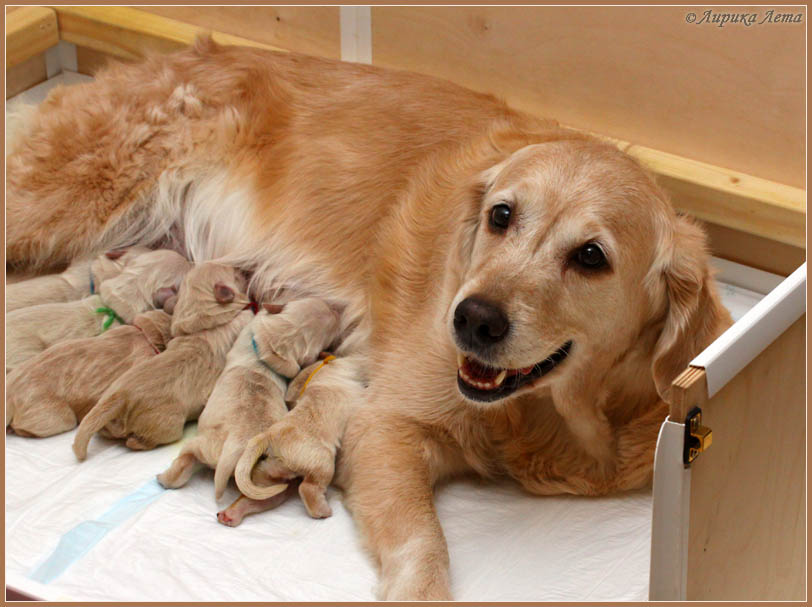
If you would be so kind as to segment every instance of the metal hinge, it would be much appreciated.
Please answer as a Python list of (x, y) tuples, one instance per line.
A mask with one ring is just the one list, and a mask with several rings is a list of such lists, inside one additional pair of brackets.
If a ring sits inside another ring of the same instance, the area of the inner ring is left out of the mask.
[(712, 429), (702, 425), (702, 413), (700, 407), (694, 407), (688, 414), (685, 420), (685, 435), (683, 455), (683, 461), (686, 466), (693, 462), (699, 454), (709, 448), (712, 442)]

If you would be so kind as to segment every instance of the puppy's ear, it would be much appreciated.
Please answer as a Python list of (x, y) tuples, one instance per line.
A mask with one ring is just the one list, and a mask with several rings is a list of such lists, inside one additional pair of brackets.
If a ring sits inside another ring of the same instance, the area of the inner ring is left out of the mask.
[(104, 256), (111, 260), (115, 260), (120, 258), (128, 251), (124, 248), (116, 249), (105, 252)]
[(164, 312), (167, 314), (172, 315), (178, 300), (178, 297), (175, 293), (165, 300), (162, 307)]
[(263, 303), (262, 306), (269, 314), (277, 314), (281, 313), (284, 308), (284, 305), (275, 304), (267, 303)]
[(214, 287), (214, 294), (215, 298), (218, 303), (225, 304), (233, 302), (235, 298), (235, 294), (234, 290), (230, 287), (222, 283), (217, 282)]
[(153, 294), (153, 304), (154, 308), (159, 309), (163, 308), (167, 300), (171, 297), (176, 294), (176, 289), (172, 287), (163, 287), (156, 290)]
[(660, 252), (659, 270), (664, 278), (667, 309), (663, 326), (655, 346), (652, 364), (652, 372), (657, 391), (662, 399), (668, 402), (672, 382), (687, 366), (690, 360), (714, 340), (730, 323), (729, 313), (721, 304), (710, 269), (705, 235), (701, 229), (686, 218), (677, 216), (672, 240), (663, 244), (664, 250)]

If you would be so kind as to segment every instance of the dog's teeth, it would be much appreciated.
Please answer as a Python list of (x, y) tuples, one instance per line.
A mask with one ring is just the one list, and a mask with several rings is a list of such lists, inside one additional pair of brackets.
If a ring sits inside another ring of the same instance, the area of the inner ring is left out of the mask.
[(457, 351), (457, 356), (458, 368), (462, 368), (465, 362), (465, 357), (462, 353), (458, 352)]
[(507, 370), (503, 369), (496, 377), (493, 381), (494, 385), (498, 387), (502, 384), (507, 375)]

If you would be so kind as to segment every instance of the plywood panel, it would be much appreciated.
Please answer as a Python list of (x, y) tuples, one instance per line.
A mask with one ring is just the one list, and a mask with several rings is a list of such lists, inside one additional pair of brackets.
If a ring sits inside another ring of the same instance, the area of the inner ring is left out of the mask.
[(111, 59), (120, 61), (123, 59), (103, 52), (81, 46), (77, 46), (77, 71), (80, 73), (93, 76), (100, 68), (107, 64)]
[(277, 6), (250, 7), (246, 6), (149, 6), (138, 9), (198, 26), (236, 35), (290, 50), (325, 57), (340, 58), (339, 7)]
[(17, 65), (6, 70), (6, 99), (7, 99), (47, 79), (47, 72), (45, 56), (43, 53), (32, 57)]
[(23, 62), (57, 44), (59, 40), (58, 36), (56, 15), (53, 10), (45, 7), (27, 6), (7, 13), (5, 38), (6, 46), (6, 68), (13, 67)]
[(703, 405), (703, 424), (713, 429), (713, 444), (691, 466), (691, 509), (689, 532), (687, 600), (803, 600), (805, 593), (805, 429), (805, 315), (788, 329), (721, 391)]
[[(496, 93), (516, 107), (558, 119), (567, 124), (798, 187), (804, 187), (805, 81), (805, 8), (783, 9), (803, 13), (803, 23), (728, 24), (721, 28), (711, 24), (686, 24), (686, 15), (693, 10), (701, 18), (704, 8), (674, 7), (372, 7), (373, 63), (409, 69), (444, 77), (477, 90)], [(769, 7), (746, 9), (764, 16)]]
[(752, 267), (777, 274), (787, 276), (802, 264), (806, 258), (806, 251), (802, 248), (782, 243), (720, 225), (711, 223), (701, 222), (708, 235), (712, 255)]
[[(73, 6), (56, 6), (60, 39), (84, 47), (125, 59), (138, 59), (148, 52), (170, 52), (187, 46), (193, 42), (198, 35), (207, 31), (197, 26), (162, 17), (129, 7)], [(233, 44), (272, 49), (277, 48), (265, 43), (222, 32), (210, 32), (214, 41), (223, 44)]]

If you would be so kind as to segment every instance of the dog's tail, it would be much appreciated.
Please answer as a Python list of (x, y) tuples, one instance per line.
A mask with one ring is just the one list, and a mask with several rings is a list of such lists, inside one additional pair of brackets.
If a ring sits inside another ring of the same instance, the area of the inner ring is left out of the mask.
[(249, 498), (260, 500), (267, 499), (285, 491), (289, 483), (281, 483), (264, 487), (256, 485), (251, 478), (254, 467), (261, 456), (270, 446), (270, 432), (266, 431), (253, 437), (246, 446), (236, 465), (235, 476), (236, 483), (241, 492)]
[(121, 411), (123, 410), (126, 404), (126, 398), (122, 394), (117, 392), (110, 395), (109, 397), (103, 398), (95, 405), (79, 425), (75, 437), (72, 448), (77, 458), (81, 461), (86, 460), (88, 444), (93, 435), (99, 431)]
[(222, 451), (215, 468), (214, 481), (215, 495), (216, 501), (221, 498), (227, 486), (228, 481), (235, 471), (236, 467), (246, 445), (231, 434), (229, 435), (223, 446)]

